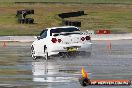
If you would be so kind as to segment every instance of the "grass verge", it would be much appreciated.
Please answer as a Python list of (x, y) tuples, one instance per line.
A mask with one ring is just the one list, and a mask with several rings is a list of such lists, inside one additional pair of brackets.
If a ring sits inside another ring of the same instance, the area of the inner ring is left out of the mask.
[[(112, 30), (113, 33), (132, 32), (132, 5), (122, 4), (31, 4), (33, 5), (25, 4), (19, 4), (7, 3), (5, 4), (1, 4), (0, 7), (0, 35), (38, 35), (42, 29), (46, 28), (47, 27), (57, 26), (61, 26), (61, 21), (57, 14), (64, 12), (66, 12), (84, 10), (87, 15), (78, 17), (68, 18), (68, 20), (74, 20), (81, 21), (82, 23), (81, 31), (82, 30), (97, 30), (103, 28), (109, 29)], [(35, 24), (29, 24), (31, 25), (23, 24), (18, 24), (17, 22), (17, 18), (15, 17), (17, 9), (34, 9), (36, 14), (28, 16), (35, 19)], [(2, 0), (1, 3), (3, 3)], [(88, 0), (83, 0), (86, 1)], [(18, 0), (14, 0), (16, 1)], [(125, 0), (127, 1), (129, 0)]]

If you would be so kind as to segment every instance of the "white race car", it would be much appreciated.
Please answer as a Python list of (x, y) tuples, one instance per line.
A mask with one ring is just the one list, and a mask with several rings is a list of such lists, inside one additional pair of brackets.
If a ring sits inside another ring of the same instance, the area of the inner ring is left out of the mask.
[(92, 48), (91, 37), (88, 35), (82, 33), (79, 29), (79, 28), (72, 26), (64, 26), (62, 27), (57, 27), (47, 28), (45, 29), (41, 32), (39, 37), (36, 38), (38, 39), (34, 41), (31, 46), (31, 54), (34, 59), (38, 58), (39, 57), (45, 57), (46, 53), (48, 53), (48, 56), (60, 55), (63, 56), (64, 54), (68, 54), (69, 56), (69, 54), (85, 52), (90, 53)]

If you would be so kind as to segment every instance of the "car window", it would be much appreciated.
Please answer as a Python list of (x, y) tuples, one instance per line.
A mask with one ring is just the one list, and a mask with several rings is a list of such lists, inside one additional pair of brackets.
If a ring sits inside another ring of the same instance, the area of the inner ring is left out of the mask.
[(47, 36), (47, 30), (43, 30), (40, 34), (40, 39), (46, 38)]
[(68, 28), (61, 28), (51, 29), (50, 31), (50, 35), (51, 37), (53, 33), (59, 33), (64, 32), (68, 32), (81, 31), (77, 28), (70, 27)]

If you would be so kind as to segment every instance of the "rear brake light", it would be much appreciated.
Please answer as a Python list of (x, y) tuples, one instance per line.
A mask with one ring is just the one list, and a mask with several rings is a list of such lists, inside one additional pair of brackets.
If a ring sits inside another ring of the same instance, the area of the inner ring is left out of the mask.
[(83, 41), (86, 39), (83, 37), (80, 39)]
[(84, 37), (87, 39), (85, 40), (91, 40), (91, 37), (89, 36)]
[(56, 38), (52, 38), (52, 40), (50, 40), (54, 43), (57, 43), (58, 40), (59, 43), (63, 40), (59, 39), (57, 40)]
[(52, 38), (51, 42), (52, 41), (54, 43), (58, 42), (57, 41), (57, 39), (56, 38)]

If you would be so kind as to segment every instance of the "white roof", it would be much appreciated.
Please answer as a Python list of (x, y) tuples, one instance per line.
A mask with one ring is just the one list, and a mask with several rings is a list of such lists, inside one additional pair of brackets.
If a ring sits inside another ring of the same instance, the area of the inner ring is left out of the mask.
[(61, 26), (59, 27), (52, 27), (47, 29), (52, 29), (63, 28), (67, 28), (71, 27), (78, 28), (74, 26)]

